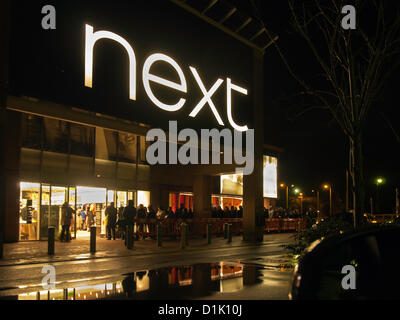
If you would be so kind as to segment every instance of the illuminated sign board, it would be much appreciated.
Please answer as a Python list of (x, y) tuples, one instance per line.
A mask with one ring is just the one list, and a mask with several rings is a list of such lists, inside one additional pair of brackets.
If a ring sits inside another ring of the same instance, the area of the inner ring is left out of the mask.
[(264, 197), (273, 198), (277, 198), (277, 158), (263, 155), (263, 195)]
[(169, 121), (178, 121), (179, 126), (196, 129), (226, 127), (241, 132), (254, 128), (253, 113), (248, 111), (253, 107), (253, 49), (169, 1), (150, 0), (142, 1), (109, 1), (96, 0), (75, 1), (53, 0), (51, 4), (57, 9), (57, 20), (56, 29), (43, 29), (41, 25), (41, 11), (46, 1), (24, 1), (24, 5), (13, 2), (12, 8), (10, 44), (9, 87), (10, 95), (31, 97), (105, 115), (167, 129)]
[[(162, 53), (156, 53), (149, 56), (144, 63), (142, 75), (143, 83), (145, 91), (152, 102), (161, 109), (171, 112), (176, 111), (182, 108), (186, 101), (182, 96), (177, 103), (171, 105), (162, 102), (156, 97), (151, 88), (150, 81), (174, 89), (183, 93), (187, 93), (187, 83), (182, 69), (174, 59)], [(108, 39), (113, 40), (120, 44), (127, 52), (129, 60), (129, 99), (136, 100), (136, 72), (137, 66), (135, 53), (131, 45), (122, 37), (112, 32), (102, 30), (94, 32), (91, 25), (85, 24), (85, 86), (92, 88), (93, 78), (93, 55), (94, 47), (97, 41), (103, 39)], [(207, 102), (219, 125), (224, 125), (222, 120), (212, 100), (212, 96), (224, 81), (219, 77), (208, 92), (195, 67), (190, 66), (189, 68), (193, 75), (203, 95), (202, 99), (198, 103), (189, 115), (194, 118)], [(226, 104), (228, 121), (233, 128), (238, 131), (245, 131), (249, 129), (247, 125), (240, 126), (233, 120), (232, 111), (232, 90), (247, 95), (247, 89), (241, 87), (232, 83), (231, 78), (226, 78)], [(179, 77), (179, 83), (171, 81), (150, 73), (151, 66), (157, 62), (163, 62), (169, 64), (177, 73)]]

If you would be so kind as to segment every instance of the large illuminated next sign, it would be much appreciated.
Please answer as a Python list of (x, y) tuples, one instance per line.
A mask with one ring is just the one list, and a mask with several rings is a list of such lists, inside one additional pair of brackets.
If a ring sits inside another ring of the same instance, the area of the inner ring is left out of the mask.
[[(170, 112), (177, 111), (182, 108), (186, 101), (185, 97), (180, 97), (177, 103), (173, 104), (166, 104), (158, 99), (151, 88), (151, 81), (178, 91), (186, 95), (187, 92), (187, 85), (185, 76), (182, 69), (174, 59), (162, 53), (156, 53), (149, 56), (145, 61), (143, 66), (142, 75), (143, 84), (146, 92), (149, 98), (157, 107)], [(101, 39), (108, 39), (116, 41), (126, 50), (129, 60), (129, 99), (136, 100), (136, 87), (137, 63), (135, 53), (131, 45), (122, 37), (112, 32), (102, 30), (94, 32), (92, 26), (85, 24), (85, 86), (92, 88), (93, 82), (93, 52), (96, 42)], [(194, 108), (188, 116), (195, 117), (204, 106), (208, 104), (219, 125), (224, 125), (222, 120), (211, 98), (222, 84), (225, 80), (219, 78), (209, 90), (206, 89), (195, 67), (189, 66), (191, 72), (203, 95), (203, 97)], [(231, 78), (226, 78), (226, 91), (227, 117), (230, 124), (236, 131), (244, 131), (248, 130), (247, 125), (240, 126), (233, 120), (232, 111), (232, 90), (247, 96), (247, 89), (241, 87), (232, 83)], [(161, 62), (169, 64), (177, 73), (179, 77), (179, 82), (174, 82), (151, 73), (150, 69), (155, 62)]]

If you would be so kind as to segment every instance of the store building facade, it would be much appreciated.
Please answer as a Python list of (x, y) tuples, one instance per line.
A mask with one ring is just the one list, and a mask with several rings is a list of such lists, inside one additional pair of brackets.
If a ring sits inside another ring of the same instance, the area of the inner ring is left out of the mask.
[[(262, 209), (277, 197), (277, 152), (267, 153), (262, 142), (262, 89), (263, 57), (255, 48), (243, 43), (195, 14), (175, 1), (148, 1), (135, 7), (123, 1), (111, 4), (100, 1), (87, 1), (83, 5), (56, 0), (57, 30), (43, 30), (32, 12), (40, 12), (42, 3), (28, 4), (18, 11), (18, 15), (25, 21), (24, 26), (38, 24), (37, 28), (27, 30), (12, 19), (10, 32), (9, 83), (6, 105), (7, 109), (5, 158), (6, 198), (4, 225), (4, 238), (6, 242), (47, 239), (47, 226), (60, 227), (60, 206), (67, 201), (76, 211), (72, 231), (75, 236), (80, 224), (80, 210), (89, 205), (95, 210), (99, 234), (104, 234), (104, 209), (110, 202), (114, 202), (117, 208), (125, 206), (130, 199), (136, 204), (178, 208), (181, 204), (193, 210), (198, 217), (210, 217), (212, 206), (244, 206), (244, 231), (250, 241), (260, 239)], [(180, 127), (198, 130), (205, 128), (227, 128), (248, 126), (255, 129), (255, 164), (253, 174), (246, 176), (235, 174), (236, 164), (186, 165), (177, 164), (149, 165), (146, 160), (146, 151), (150, 142), (145, 140), (149, 128), (161, 128), (167, 130), (168, 121), (177, 121)], [(34, 209), (28, 224), (22, 213), (28, 203)], [(229, 89), (228, 82), (246, 90), (246, 95)], [(12, 17), (17, 15), (17, 7), (11, 7)]]

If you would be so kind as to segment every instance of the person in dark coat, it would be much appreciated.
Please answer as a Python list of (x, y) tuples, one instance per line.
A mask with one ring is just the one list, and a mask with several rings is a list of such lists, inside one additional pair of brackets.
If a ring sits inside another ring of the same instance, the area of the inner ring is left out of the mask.
[(65, 202), (62, 207), (61, 210), (61, 220), (62, 230), (60, 238), (61, 241), (65, 241), (69, 242), (71, 239), (70, 231), (70, 227), (73, 217), (73, 209), (69, 206), (67, 202)]
[(238, 218), (243, 218), (243, 207), (241, 206), (239, 206), (238, 214)]
[(117, 217), (117, 210), (114, 206), (114, 202), (111, 202), (109, 206), (106, 209), (105, 213), (106, 223), (107, 239), (110, 240), (111, 240), (111, 236), (115, 241), (115, 236)]
[(122, 238), (124, 241), (125, 233), (125, 222), (123, 214), (124, 208), (122, 205), (118, 210), (117, 223), (117, 236), (118, 238)]
[[(123, 212), (123, 215), (125, 224), (125, 228), (130, 227), (133, 229), (135, 222), (135, 218), (137, 214), (136, 208), (134, 206), (133, 200), (128, 200), (128, 206), (126, 206)], [(126, 243), (127, 238), (125, 235), (125, 245)]]
[[(140, 219), (145, 219), (147, 215), (147, 211), (143, 204), (140, 204), (137, 211), (137, 217)], [(139, 232), (141, 235), (143, 240), (144, 238), (145, 224), (141, 222), (140, 221), (137, 225), (136, 239), (139, 240)]]
[(167, 211), (166, 212), (166, 217), (169, 218), (175, 218), (175, 215), (172, 209), (172, 207), (168, 207)]
[[(148, 210), (147, 217), (149, 219), (156, 219), (156, 213), (151, 204), (148, 206)], [(154, 239), (155, 236), (155, 231), (156, 227), (154, 222), (153, 224), (152, 222), (148, 224), (149, 232)]]
[(147, 218), (152, 219), (156, 218), (156, 213), (151, 204), (148, 207), (148, 209)]

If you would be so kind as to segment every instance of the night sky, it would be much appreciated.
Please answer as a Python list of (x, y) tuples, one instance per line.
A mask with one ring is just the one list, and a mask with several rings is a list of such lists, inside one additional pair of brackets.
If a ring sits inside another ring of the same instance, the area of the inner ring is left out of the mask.
[[(301, 89), (290, 75), (273, 47), (270, 47), (265, 55), (265, 142), (283, 147), (285, 150), (280, 159), (280, 177), (282, 181), (299, 186), (306, 194), (311, 195), (311, 189), (321, 188), (324, 183), (332, 183), (334, 197), (340, 197), (344, 202), (345, 192), (345, 173), (348, 163), (348, 140), (327, 110), (315, 109), (298, 116), (302, 110), (296, 95)], [(399, 79), (399, 73), (397, 69), (385, 83), (382, 94), (370, 112), (364, 136), (364, 154), (366, 198), (376, 195), (375, 177), (385, 177), (385, 183), (382, 187), (380, 197), (385, 199), (381, 206), (381, 212), (394, 212), (395, 202), (395, 188), (400, 187), (399, 158), (400, 143), (396, 139), (392, 131), (383, 118), (382, 113), (389, 119), (396, 132), (400, 134), (400, 124), (396, 115), (398, 104), (397, 94)], [(319, 71), (305, 42), (293, 29), (287, 1), (253, 1), (257, 6), (267, 28), (279, 35), (279, 45), (295, 72), (305, 79), (312, 79)], [(374, 18), (375, 12), (369, 11), (363, 16), (357, 16), (358, 23), (364, 24)], [(398, 2), (386, 3), (391, 6), (391, 11), (399, 10)], [(250, 4), (242, 8), (255, 15), (254, 9)], [(244, 2), (238, 1), (238, 5), (244, 6)]]

